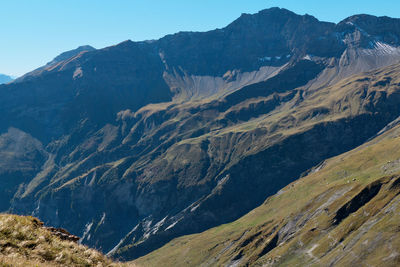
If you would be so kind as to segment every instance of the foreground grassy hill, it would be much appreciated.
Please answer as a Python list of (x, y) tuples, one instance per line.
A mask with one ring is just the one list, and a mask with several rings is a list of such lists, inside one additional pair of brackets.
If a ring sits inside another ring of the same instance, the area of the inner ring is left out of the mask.
[(163, 247), (135, 261), (135, 263), (146, 266), (269, 266), (400, 266), (400, 128), (395, 121), (376, 137), (363, 145), (351, 151), (325, 161), (310, 171), (302, 178), (284, 188), (275, 195), (267, 199), (263, 204), (235, 222), (220, 226), (201, 233), (175, 239)]
[(33, 217), (29, 217), (1, 214), (0, 217), (0, 267), (31, 266), (128, 266), (125, 264), (115, 263), (96, 250), (90, 249), (85, 246), (76, 243), (77, 237), (71, 235), (61, 229), (50, 228), (44, 227), (42, 222)]

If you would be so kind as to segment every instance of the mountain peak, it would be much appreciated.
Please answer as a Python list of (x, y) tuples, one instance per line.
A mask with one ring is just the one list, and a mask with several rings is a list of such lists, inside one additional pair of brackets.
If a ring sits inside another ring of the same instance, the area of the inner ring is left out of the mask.
[(349, 17), (338, 23), (338, 28), (343, 27), (352, 26), (356, 28), (368, 36), (372, 36), (373, 40), (381, 41), (385, 42), (391, 45), (400, 45), (400, 18), (392, 18), (385, 16), (380, 17), (366, 14), (358, 14)]
[(278, 22), (282, 22), (288, 19), (288, 18), (301, 17), (301, 16), (293, 12), (283, 8), (276, 7), (272, 7), (272, 8), (262, 10), (257, 13), (253, 14), (246, 13), (242, 13), (240, 17), (230, 24), (231, 25), (243, 24), (243, 23), (247, 24), (249, 22), (259, 22), (270, 21), (275, 23)]
[(269, 8), (261, 10), (257, 13), (255, 14), (264, 15), (280, 14), (284, 14), (294, 16), (299, 16), (299, 15), (287, 9), (278, 7), (272, 7), (270, 8)]

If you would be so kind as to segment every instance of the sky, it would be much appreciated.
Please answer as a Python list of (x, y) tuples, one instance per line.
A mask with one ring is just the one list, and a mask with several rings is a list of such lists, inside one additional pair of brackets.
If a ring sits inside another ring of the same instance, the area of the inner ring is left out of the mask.
[(224, 27), (243, 13), (255, 13), (263, 9), (277, 6), (291, 10), (299, 14), (310, 14), (321, 20), (334, 22), (338, 22), (351, 15), (364, 13), (382, 16), (400, 17), (400, 0), (385, 0), (381, 1), (371, 0), (279, 0), (0, 0), (0, 73), (16, 76), (21, 75), (45, 64), (62, 52), (76, 48), (82, 45), (90, 45), (96, 48), (101, 48), (119, 43), (129, 39), (136, 41), (155, 39), (180, 31), (205, 31)]

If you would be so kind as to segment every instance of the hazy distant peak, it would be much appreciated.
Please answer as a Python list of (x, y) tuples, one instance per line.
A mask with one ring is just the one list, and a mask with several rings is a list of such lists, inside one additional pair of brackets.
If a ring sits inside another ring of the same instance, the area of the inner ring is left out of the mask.
[(11, 76), (9, 76), (4, 74), (0, 74), (0, 84), (3, 84), (8, 83), (14, 80), (13, 79)]

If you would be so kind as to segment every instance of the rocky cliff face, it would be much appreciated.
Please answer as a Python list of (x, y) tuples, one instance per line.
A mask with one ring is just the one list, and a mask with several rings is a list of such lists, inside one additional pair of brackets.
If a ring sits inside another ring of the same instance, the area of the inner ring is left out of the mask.
[[(0, 158), (0, 166), (6, 166), (0, 174), (3, 205), (2, 209), (24, 214), (33, 214), (52, 225), (66, 227), (74, 234), (81, 236), (84, 243), (125, 259), (138, 257), (159, 247), (175, 237), (204, 230), (216, 225), (234, 220), (258, 205), (267, 197), (297, 178), (306, 170), (326, 158), (342, 153), (363, 143), (400, 114), (397, 76), (390, 72), (356, 79), (348, 78), (352, 75), (392, 64), (400, 59), (398, 19), (356, 16), (337, 24), (321, 22), (310, 16), (300, 16), (286, 10), (274, 8), (251, 15), (244, 15), (225, 28), (204, 33), (183, 32), (150, 42), (126, 42), (100, 50), (83, 49), (29, 74), (9, 85), (0, 85), (0, 152), (8, 156)], [(385, 31), (371, 27), (373, 23), (386, 26)]]
[(275, 195), (270, 197), (261, 205), (238, 220), (200, 233), (175, 239), (163, 247), (135, 261), (143, 266), (157, 266), (161, 264), (165, 266), (328, 266), (365, 266), (369, 265), (398, 266), (400, 262), (399, 252), (399, 203), (400, 163), (399, 156), (400, 135), (399, 118), (372, 139), (358, 148), (325, 161), (311, 169), (300, 179), (283, 188)]

